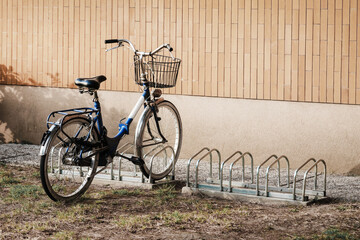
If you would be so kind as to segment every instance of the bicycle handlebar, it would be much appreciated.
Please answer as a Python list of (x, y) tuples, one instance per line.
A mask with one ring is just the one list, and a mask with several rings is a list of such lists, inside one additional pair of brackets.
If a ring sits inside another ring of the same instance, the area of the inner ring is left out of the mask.
[(108, 49), (107, 51), (123, 46), (123, 44), (124, 42), (128, 44), (135, 54), (145, 56), (150, 56), (158, 52), (164, 48), (167, 48), (171, 54), (172, 50), (173, 52), (173, 48), (169, 45), (171, 44), (164, 44), (160, 46), (153, 51), (147, 53), (145, 52), (140, 52), (136, 50), (134, 46), (129, 40), (123, 39), (107, 39), (109, 40), (105, 40), (105, 44), (118, 43), (118, 46), (113, 48)]

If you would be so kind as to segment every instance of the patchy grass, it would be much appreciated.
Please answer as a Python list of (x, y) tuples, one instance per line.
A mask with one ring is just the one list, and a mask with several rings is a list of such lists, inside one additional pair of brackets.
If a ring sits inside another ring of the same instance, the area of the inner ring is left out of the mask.
[(294, 237), (293, 240), (311, 240), (309, 239), (318, 240), (358, 240), (359, 238), (354, 236), (354, 235), (349, 233), (349, 232), (342, 230), (339, 229), (335, 227), (333, 227), (324, 231), (323, 233), (319, 234), (315, 234), (311, 236), (307, 237), (299, 236)]
[(352, 240), (356, 240), (354, 236), (348, 232), (340, 230), (340, 229), (335, 228), (332, 228), (328, 229), (322, 234), (317, 238), (320, 240), (330, 240), (335, 239)]
[(43, 190), (38, 186), (36, 185), (14, 185), (13, 187), (12, 185), (9, 191), (9, 195), (8, 196), (13, 200), (34, 199), (38, 199), (40, 195), (39, 193)]
[(38, 238), (43, 239), (104, 239), (108, 238), (127, 239), (141, 238), (154, 239), (168, 238), (173, 239), (254, 239), (321, 239), (345, 239), (349, 240), (360, 239), (360, 207), (359, 203), (346, 204), (334, 203), (326, 206), (322, 205), (316, 205), (308, 207), (276, 207), (205, 198), (194, 196), (182, 196), (178, 189), (171, 185), (165, 185), (155, 190), (125, 189), (114, 189), (110, 186), (102, 187), (93, 185), (79, 200), (73, 203), (61, 203), (51, 201), (43, 191), (39, 177), (39, 169), (32, 167), (17, 167), (0, 164), (0, 239)]
[(169, 201), (175, 198), (177, 198), (176, 197), (178, 193), (175, 189), (175, 186), (173, 185), (165, 185), (159, 188), (155, 191), (156, 195), (157, 198), (163, 202)]
[(62, 231), (55, 233), (53, 236), (54, 239), (63, 240), (74, 239), (75, 235), (76, 236), (75, 232), (71, 231)]
[(138, 196), (144, 193), (139, 189), (117, 189), (112, 191), (112, 194), (116, 196)]
[(9, 185), (20, 183), (20, 181), (14, 177), (14, 175), (6, 166), (6, 165), (1, 164), (0, 167), (3, 169), (0, 172), (0, 187), (5, 187)]

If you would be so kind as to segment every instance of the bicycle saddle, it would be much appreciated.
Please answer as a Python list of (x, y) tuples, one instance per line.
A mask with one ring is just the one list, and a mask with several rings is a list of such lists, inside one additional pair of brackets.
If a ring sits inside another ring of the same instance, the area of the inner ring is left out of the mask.
[(103, 75), (99, 75), (91, 78), (77, 78), (75, 81), (75, 85), (79, 87), (85, 87), (89, 89), (96, 90), (98, 90), (100, 86), (100, 83), (105, 81), (106, 79), (107, 78)]

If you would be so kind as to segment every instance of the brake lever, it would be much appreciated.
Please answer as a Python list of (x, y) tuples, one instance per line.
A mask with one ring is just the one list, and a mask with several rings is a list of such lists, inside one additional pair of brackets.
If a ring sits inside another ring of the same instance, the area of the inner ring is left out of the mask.
[(175, 58), (172, 53), (173, 49), (168, 43), (166, 46), (169, 51), (170, 54), (173, 60), (175, 60)]
[(107, 52), (118, 48), (124, 46), (122, 42), (120, 43), (118, 44), (120, 45), (110, 48), (111, 49), (106, 49), (105, 52)]

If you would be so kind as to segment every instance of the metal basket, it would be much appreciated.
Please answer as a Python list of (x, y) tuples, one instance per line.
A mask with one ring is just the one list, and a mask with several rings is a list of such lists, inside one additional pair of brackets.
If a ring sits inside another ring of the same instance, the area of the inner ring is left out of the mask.
[[(146, 58), (150, 58), (148, 62), (144, 57), (143, 62), (146, 75), (150, 87), (163, 88), (169, 88), (175, 86), (180, 66), (181, 60), (177, 58), (173, 58), (168, 56), (158, 55), (154, 55), (146, 57)], [(141, 71), (139, 57), (135, 55), (134, 60), (135, 78), (135, 82), (140, 85), (143, 85), (140, 79), (141, 75)]]

